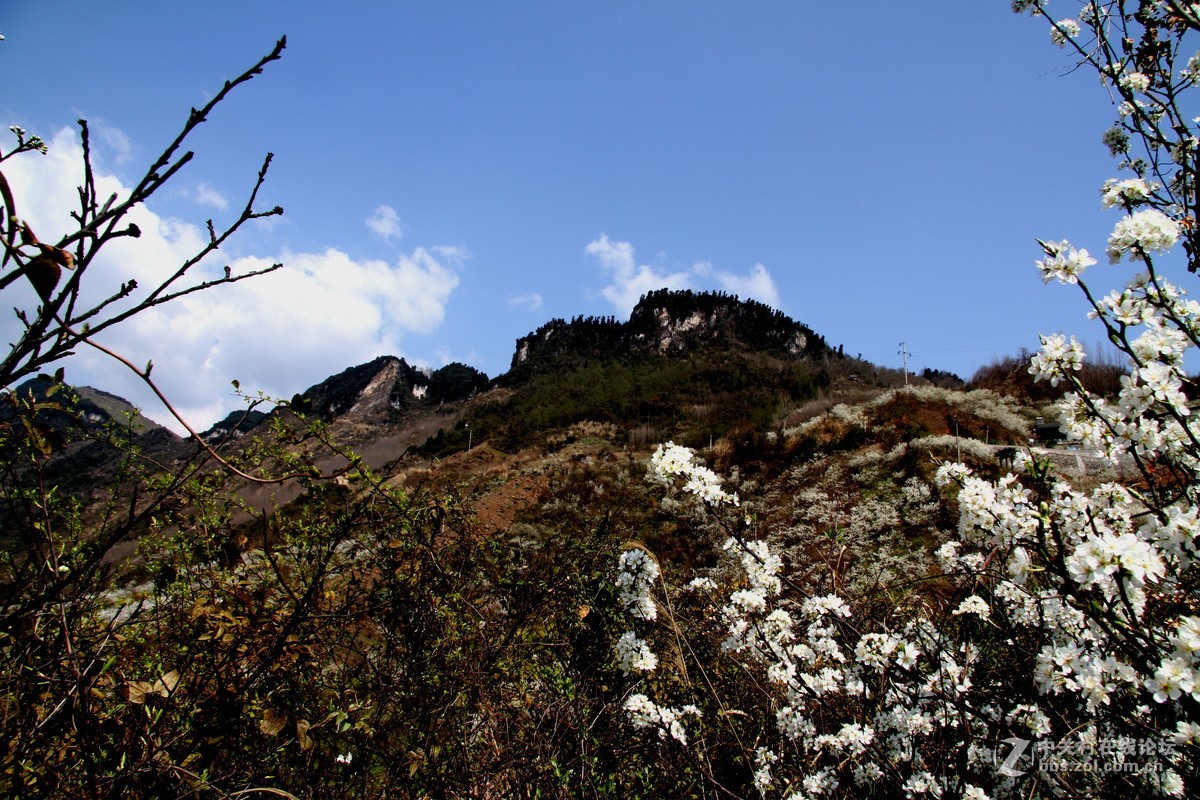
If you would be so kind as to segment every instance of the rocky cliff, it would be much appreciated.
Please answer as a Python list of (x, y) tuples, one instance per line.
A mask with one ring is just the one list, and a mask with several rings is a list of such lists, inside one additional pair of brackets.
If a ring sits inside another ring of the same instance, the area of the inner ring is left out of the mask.
[(466, 399), (487, 387), (489, 383), (487, 375), (466, 365), (453, 363), (436, 370), (426, 371), (410, 365), (402, 358), (383, 356), (361, 365), (351, 367), (295, 396), (292, 401), (293, 406), (309, 414), (327, 419), (344, 418), (358, 422), (382, 423), (397, 419), (411, 409), (435, 407), (443, 403)]
[(823, 338), (806, 326), (759, 302), (721, 293), (664, 290), (646, 294), (634, 308), (628, 321), (621, 322), (612, 317), (577, 317), (569, 322), (557, 318), (517, 341), (510, 374), (501, 378), (509, 382), (524, 375), (592, 359), (633, 358), (648, 356), (686, 355), (697, 350), (742, 350), (786, 358), (820, 358), (829, 354), (830, 349)]

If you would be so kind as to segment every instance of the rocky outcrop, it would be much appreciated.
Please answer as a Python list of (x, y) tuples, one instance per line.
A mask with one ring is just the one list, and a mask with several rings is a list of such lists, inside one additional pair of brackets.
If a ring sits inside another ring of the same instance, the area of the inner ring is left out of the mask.
[(819, 358), (829, 354), (830, 349), (823, 339), (809, 328), (764, 304), (721, 293), (700, 293), (664, 289), (645, 295), (634, 308), (628, 322), (618, 322), (614, 317), (578, 317), (570, 321), (555, 319), (518, 341), (512, 362), (512, 377), (549, 368), (560, 368), (573, 361), (656, 355), (684, 355), (697, 349), (740, 350), (765, 353), (784, 358)]
[(376, 424), (392, 421), (411, 409), (434, 407), (442, 403), (462, 400), (487, 387), (489, 381), (485, 374), (465, 365), (453, 363), (432, 371), (426, 371), (408, 364), (402, 357), (382, 356), (368, 363), (349, 368), (295, 396), (291, 405), (307, 414), (326, 419), (343, 418), (358, 422)]

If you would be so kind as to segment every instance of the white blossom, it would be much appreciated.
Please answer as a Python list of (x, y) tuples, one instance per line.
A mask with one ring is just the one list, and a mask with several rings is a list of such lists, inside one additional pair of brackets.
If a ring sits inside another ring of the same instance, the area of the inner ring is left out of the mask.
[(907, 797), (914, 797), (922, 795), (931, 795), (935, 797), (940, 797), (942, 793), (940, 785), (936, 777), (926, 771), (921, 771), (915, 773), (905, 780), (903, 787)]
[(990, 608), (985, 600), (977, 595), (971, 595), (960, 603), (958, 607), (952, 612), (955, 615), (974, 614), (985, 620), (989, 618), (990, 614)]
[(1193, 722), (1180, 720), (1177, 724), (1172, 738), (1175, 744), (1180, 746), (1195, 745), (1200, 744), (1200, 724)]
[(660, 573), (658, 565), (646, 551), (639, 548), (632, 548), (622, 552), (618, 560), (618, 574), (616, 582), (618, 596), (624, 610), (639, 619), (652, 620), (657, 617), (657, 608), (650, 594), (650, 589)]
[(1117, 263), (1126, 255), (1132, 260), (1144, 260), (1146, 256), (1153, 252), (1166, 252), (1175, 244), (1180, 234), (1180, 225), (1157, 209), (1151, 208), (1135, 212), (1117, 222), (1108, 240), (1107, 252), (1111, 263)]
[(762, 794), (774, 783), (770, 767), (779, 760), (778, 754), (764, 747), (758, 747), (755, 752), (755, 769), (752, 779), (755, 788)]
[(1180, 74), (1181, 77), (1194, 83), (1200, 83), (1200, 51), (1189, 58), (1185, 69)]
[(1063, 334), (1041, 335), (1042, 351), (1031, 358), (1028, 372), (1038, 380), (1048, 380), (1052, 386), (1058, 385), (1069, 372), (1079, 371), (1085, 356), (1083, 346), (1072, 336), (1069, 342)]
[(1057, 22), (1056, 25), (1051, 27), (1050, 34), (1051, 40), (1054, 45), (1061, 48), (1065, 46), (1068, 41), (1079, 36), (1081, 29), (1079, 23), (1073, 19), (1065, 19)]
[(632, 631), (626, 631), (618, 641), (616, 647), (616, 658), (618, 667), (627, 675), (637, 672), (650, 672), (656, 668), (658, 661), (656, 655), (650, 650), (649, 646)]
[(1038, 706), (1030, 704), (1019, 704), (1009, 713), (1008, 720), (1021, 726), (1036, 738), (1043, 738), (1051, 732), (1050, 719)]
[(823, 596), (809, 598), (804, 601), (802, 608), (806, 616), (813, 617), (819, 617), (829, 613), (841, 617), (848, 617), (851, 613), (849, 605), (840, 597), (836, 595), (825, 595)]
[(1086, 249), (1074, 249), (1067, 241), (1043, 243), (1047, 256), (1046, 260), (1037, 260), (1036, 264), (1042, 273), (1043, 281), (1047, 283), (1054, 279), (1064, 284), (1075, 284), (1084, 271), (1098, 262), (1092, 258)]
[(1134, 206), (1144, 202), (1150, 198), (1157, 185), (1140, 178), (1131, 178), (1122, 180), (1110, 179), (1105, 182), (1102, 188), (1102, 207), (1109, 208), (1116, 206)]
[(1132, 92), (1145, 92), (1150, 86), (1150, 78), (1143, 73), (1139, 72), (1129, 72), (1121, 76), (1119, 83), (1122, 87), (1127, 89)]
[(1197, 672), (1188, 659), (1173, 655), (1163, 659), (1152, 677), (1146, 679), (1145, 685), (1148, 691), (1152, 692), (1155, 700), (1159, 703), (1178, 700), (1184, 694), (1192, 695), (1196, 700), (1200, 700), (1200, 696)]
[(694, 453), (689, 449), (669, 442), (663, 445), (659, 445), (651, 459), (652, 474), (658, 482), (669, 483), (679, 476), (686, 480), (682, 489), (710, 504), (716, 505), (723, 504), (739, 505), (738, 495), (726, 493), (720, 486), (721, 480), (713, 471), (694, 462)]
[(657, 705), (644, 694), (634, 694), (627, 699), (623, 707), (635, 728), (655, 728), (660, 738), (670, 737), (686, 747), (688, 741), (683, 722), (687, 716), (700, 717), (700, 710), (692, 704), (677, 708)]
[(1185, 785), (1181, 776), (1175, 770), (1170, 769), (1162, 771), (1164, 772), (1157, 778), (1160, 782), (1160, 788), (1162, 793), (1167, 796), (1180, 797), (1184, 796), (1185, 790)]

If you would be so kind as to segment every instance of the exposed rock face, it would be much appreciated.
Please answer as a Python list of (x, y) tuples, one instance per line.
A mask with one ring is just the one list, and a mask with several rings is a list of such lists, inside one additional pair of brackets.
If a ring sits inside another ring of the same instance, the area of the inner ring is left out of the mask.
[[(673, 350), (682, 350), (686, 348), (689, 335), (701, 331), (714, 329), (713, 320), (697, 309), (685, 318), (676, 320), (666, 308), (656, 308), (651, 311), (658, 326), (652, 339), (649, 343), (657, 352), (665, 354)], [(635, 337), (645, 342), (647, 334), (639, 333)]]
[(232, 412), (225, 418), (211, 427), (208, 431), (201, 434), (201, 438), (210, 444), (230, 437), (235, 438), (242, 436), (267, 418), (268, 414), (256, 409), (247, 411), (241, 410)]
[[(373, 421), (381, 417), (385, 419), (402, 404), (397, 400), (393, 400), (393, 394), (406, 391), (411, 396), (415, 385), (409, 373), (415, 371), (405, 361), (392, 358), (384, 358), (379, 370), (353, 400), (352, 405), (341, 414), (348, 418), (366, 421)], [(338, 413), (336, 409), (331, 409), (331, 413)]]
[(437, 370), (427, 372), (408, 364), (404, 359), (391, 356), (382, 356), (370, 362), (350, 368), (293, 397), (293, 405), (313, 415), (324, 418), (344, 418), (363, 423), (384, 423), (395, 419), (409, 409), (465, 399), (486, 388), (489, 382), (485, 374), (463, 364), (450, 364)]
[(611, 317), (578, 317), (569, 322), (557, 318), (518, 341), (512, 362), (513, 371), (535, 371), (566, 359), (608, 358), (624, 356), (685, 354), (697, 348), (742, 349), (796, 358), (818, 358), (831, 352), (824, 340), (810, 329), (762, 303), (719, 293), (661, 290), (645, 295), (633, 310), (628, 322), (622, 323)]

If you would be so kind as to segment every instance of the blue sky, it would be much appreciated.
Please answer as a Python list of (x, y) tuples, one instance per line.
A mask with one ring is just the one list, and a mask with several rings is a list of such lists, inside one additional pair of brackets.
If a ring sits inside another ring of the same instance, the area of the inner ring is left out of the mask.
[[(1091, 343), (1100, 339), (1076, 290), (1041, 284), (1034, 238), (1066, 238), (1100, 256), (1118, 212), (1101, 210), (1099, 186), (1117, 173), (1099, 137), (1116, 116), (1103, 86), (1050, 42), (1044, 22), (1011, 14), (1007, 0), (837, 3), (755, 2), (358, 2), (67, 3), (10, 4), (0, 15), (0, 73), (6, 77), (0, 117), (51, 140), (52, 153), (8, 168), (24, 213), (46, 232), (62, 225), (77, 177), (70, 129), (81, 115), (93, 126), (100, 170), (116, 191), (132, 184), (196, 106), (287, 35), (285, 56), (220, 107), (191, 143), (198, 157), (147, 209), (144, 241), (115, 253), (94, 280), (151, 279), (200, 238), (204, 220), (234, 217), (266, 151), (276, 156), (260, 206), (283, 205), (285, 217), (247, 229), (207, 270), (285, 261), (284, 273), (222, 289), (128, 327), (108, 340), (136, 361), (155, 360), (155, 375), (199, 428), (233, 408), (229, 380), (278, 397), (290, 395), (348, 366), (387, 352), (430, 367), (461, 360), (495, 376), (508, 368), (516, 339), (556, 316), (627, 314), (640, 291), (665, 285), (724, 290), (768, 302), (855, 354), (899, 368), (904, 340), (911, 365), (969, 374), (995, 357), (1037, 346), (1037, 333), (1065, 331)], [(87, 353), (68, 365), (68, 378), (135, 398), (156, 419), (164, 416), (119, 366)], [(1105, 265), (1088, 274), (1103, 291), (1123, 283), (1126, 270)]]

